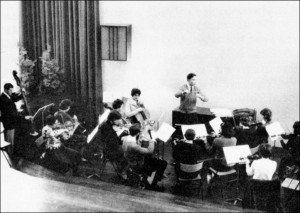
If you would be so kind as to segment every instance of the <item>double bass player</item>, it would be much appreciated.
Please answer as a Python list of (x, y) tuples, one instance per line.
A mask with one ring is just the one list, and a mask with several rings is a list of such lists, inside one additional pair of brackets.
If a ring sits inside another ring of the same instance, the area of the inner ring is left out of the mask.
[(28, 120), (32, 120), (32, 116), (22, 116), (18, 111), (15, 103), (23, 98), (23, 94), (17, 94), (13, 93), (13, 86), (11, 83), (7, 83), (5, 84), (4, 85), (4, 90), (0, 97), (0, 102), (1, 120), (3, 124), (4, 130), (5, 139), (6, 141), (11, 143), (12, 145), (12, 150), (9, 152), (13, 153), (14, 151), (15, 139), (15, 130), (22, 119)]

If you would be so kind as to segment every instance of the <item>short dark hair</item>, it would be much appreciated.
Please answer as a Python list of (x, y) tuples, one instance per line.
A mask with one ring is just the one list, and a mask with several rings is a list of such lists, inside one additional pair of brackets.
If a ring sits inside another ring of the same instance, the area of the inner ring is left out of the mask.
[(10, 90), (8, 89), (13, 88), (13, 85), (11, 83), (8, 83), (4, 84), (4, 90)]
[(197, 75), (194, 73), (189, 73), (187, 76), (187, 80), (189, 80)]
[(140, 97), (141, 93), (141, 90), (137, 88), (133, 88), (131, 91), (131, 96), (139, 95)]
[(136, 135), (141, 132), (139, 131), (141, 130), (139, 125), (138, 124), (134, 124), (129, 128), (129, 132), (131, 136), (135, 136)]
[(293, 128), (296, 129), (300, 129), (300, 122), (298, 121), (297, 121), (293, 124)]
[(184, 135), (187, 140), (194, 140), (196, 135), (195, 131), (192, 129), (187, 129), (185, 133), (185, 135)]
[(232, 124), (228, 122), (226, 122), (222, 124), (221, 127), (221, 131), (222, 131), (221, 133), (224, 137), (229, 138), (233, 137), (235, 132), (234, 131)]
[(45, 121), (46, 125), (53, 125), (55, 123), (56, 119), (53, 115), (48, 115), (46, 118), (46, 123)]
[(114, 110), (110, 112), (107, 118), (108, 121), (115, 122), (113, 121), (118, 120), (122, 118), (121, 114), (117, 111), (114, 111)]
[(260, 144), (258, 151), (261, 157), (266, 158), (270, 158), (272, 154), (272, 146), (270, 144), (264, 143), (262, 144)]
[(112, 105), (113, 109), (117, 109), (121, 107), (124, 102), (122, 100), (118, 99), (117, 99), (113, 101)]
[(265, 108), (261, 110), (260, 113), (267, 121), (271, 121), (272, 113), (272, 112), (269, 108)]
[(59, 105), (59, 107), (61, 110), (65, 110), (69, 107), (71, 107), (72, 103), (73, 102), (69, 99), (65, 99), (61, 101)]

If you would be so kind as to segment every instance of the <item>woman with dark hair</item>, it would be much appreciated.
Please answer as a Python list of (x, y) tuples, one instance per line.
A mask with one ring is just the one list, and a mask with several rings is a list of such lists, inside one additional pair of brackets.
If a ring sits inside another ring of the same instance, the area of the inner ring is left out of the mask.
[(261, 110), (260, 113), (261, 114), (263, 118), (262, 122), (263, 126), (265, 126), (271, 123), (272, 117), (272, 112), (269, 108), (265, 108)]
[(264, 180), (272, 180), (272, 178), (276, 170), (277, 166), (277, 165), (276, 161), (270, 160), (270, 158), (272, 155), (272, 149), (271, 145), (264, 143), (259, 146), (258, 152), (261, 158), (252, 162), (251, 167), (250, 165), (250, 161), (247, 157), (246, 164), (246, 171), (248, 175), (249, 176), (253, 176), (253, 179)]
[(133, 88), (131, 92), (131, 94), (132, 98), (127, 101), (125, 107), (125, 116), (129, 119), (132, 124), (138, 123), (140, 124), (142, 128), (144, 128), (147, 120), (148, 120), (150, 116), (148, 111), (145, 107), (142, 101), (140, 100), (141, 90), (137, 88)]
[(212, 146), (208, 147), (208, 152), (214, 156), (214, 158), (212, 161), (209, 166), (214, 169), (218, 171), (228, 171), (232, 169), (229, 165), (228, 167), (224, 154), (223, 149), (223, 147), (236, 146), (237, 140), (234, 136), (234, 131), (233, 126), (229, 123), (227, 122), (221, 125), (221, 136), (218, 137), (213, 140)]
[(260, 113), (262, 116), (262, 122), (259, 124), (262, 124), (258, 126), (256, 130), (257, 139), (257, 143), (260, 144), (264, 143), (268, 143), (268, 138), (269, 136), (266, 130), (266, 126), (272, 123), (272, 112), (269, 108), (265, 108), (261, 110)]
[[(42, 135), (45, 142), (45, 153), (42, 154), (41, 158), (44, 158), (43, 165), (48, 168), (56, 171), (62, 173), (66, 173), (70, 169), (72, 169), (73, 174), (76, 174), (78, 166), (81, 161), (81, 154), (75, 150), (65, 147), (62, 143), (59, 137), (63, 134), (63, 130), (54, 130), (57, 126), (57, 121), (55, 117), (49, 114), (46, 119), (46, 125), (42, 131)], [(65, 130), (67, 132), (69, 130)]]

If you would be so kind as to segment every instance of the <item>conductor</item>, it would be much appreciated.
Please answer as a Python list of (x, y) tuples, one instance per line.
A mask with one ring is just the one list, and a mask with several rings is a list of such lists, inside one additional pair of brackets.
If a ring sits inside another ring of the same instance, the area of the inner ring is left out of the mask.
[(179, 91), (175, 93), (175, 97), (178, 98), (180, 97), (180, 104), (179, 109), (182, 113), (186, 113), (183, 119), (182, 120), (182, 124), (194, 124), (198, 123), (198, 121), (196, 111), (197, 98), (198, 98), (202, 101), (207, 103), (208, 99), (200, 90), (196, 85), (196, 74), (190, 72), (187, 76), (187, 83), (179, 88)]

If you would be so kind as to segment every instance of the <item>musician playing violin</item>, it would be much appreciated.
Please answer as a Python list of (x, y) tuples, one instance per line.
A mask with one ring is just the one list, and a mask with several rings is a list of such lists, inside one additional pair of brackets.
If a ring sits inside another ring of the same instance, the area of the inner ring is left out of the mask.
[(15, 103), (23, 98), (23, 94), (17, 94), (13, 93), (13, 85), (10, 83), (6, 83), (4, 86), (4, 90), (0, 97), (0, 101), (1, 119), (3, 123), (5, 136), (6, 141), (11, 143), (12, 144), (12, 148), (11, 152), (13, 152), (14, 147), (15, 143), (15, 129), (22, 119), (30, 120), (33, 116), (22, 116), (18, 111)]
[(140, 100), (141, 90), (137, 88), (133, 88), (131, 92), (131, 94), (132, 98), (127, 101), (125, 107), (125, 116), (129, 119), (132, 124), (139, 123), (143, 129), (143, 126), (144, 128), (146, 122), (149, 118), (149, 113), (147, 109), (145, 107), (142, 101)]

